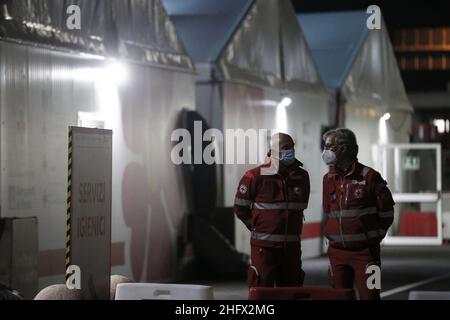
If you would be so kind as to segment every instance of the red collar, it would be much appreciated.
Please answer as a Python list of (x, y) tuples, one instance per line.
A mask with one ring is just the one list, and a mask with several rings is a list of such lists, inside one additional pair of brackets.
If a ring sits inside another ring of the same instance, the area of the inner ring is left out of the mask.
[[(358, 161), (354, 161), (351, 166), (349, 170), (344, 174), (344, 178), (345, 177), (352, 175), (355, 171), (357, 167), (358, 163)], [(329, 168), (329, 174), (332, 175), (340, 175), (336, 170), (336, 166), (334, 165), (330, 165)]]

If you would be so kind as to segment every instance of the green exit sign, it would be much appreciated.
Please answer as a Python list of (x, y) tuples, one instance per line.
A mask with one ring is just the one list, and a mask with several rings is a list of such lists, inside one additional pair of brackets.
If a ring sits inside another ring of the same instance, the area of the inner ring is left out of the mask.
[(407, 156), (405, 159), (403, 164), (404, 170), (419, 170), (420, 168), (420, 159), (419, 157), (411, 156)]

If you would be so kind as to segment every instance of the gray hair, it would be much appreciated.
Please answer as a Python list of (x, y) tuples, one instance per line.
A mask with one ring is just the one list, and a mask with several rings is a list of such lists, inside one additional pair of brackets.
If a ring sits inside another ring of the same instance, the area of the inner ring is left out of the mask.
[(348, 154), (352, 160), (357, 160), (357, 156), (359, 148), (357, 142), (355, 134), (350, 129), (344, 128), (333, 129), (328, 131), (323, 134), (323, 138), (324, 142), (329, 136), (333, 137), (336, 144), (341, 145), (346, 145), (348, 149)]

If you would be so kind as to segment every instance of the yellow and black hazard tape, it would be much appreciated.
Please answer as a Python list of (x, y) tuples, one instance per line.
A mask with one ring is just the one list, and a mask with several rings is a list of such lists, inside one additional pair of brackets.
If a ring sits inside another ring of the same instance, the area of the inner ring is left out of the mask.
[[(71, 263), (71, 211), (72, 205), (71, 207), (72, 183), (72, 147), (73, 142), (72, 127), (69, 127), (68, 142), (68, 175), (67, 198), (67, 202), (66, 225), (66, 246), (65, 265), (67, 270)], [(66, 271), (66, 281), (69, 276)]]

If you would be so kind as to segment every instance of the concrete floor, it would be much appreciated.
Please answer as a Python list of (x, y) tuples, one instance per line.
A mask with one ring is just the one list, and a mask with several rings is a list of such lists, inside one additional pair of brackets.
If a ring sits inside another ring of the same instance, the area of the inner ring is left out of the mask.
[[(382, 288), (381, 293), (383, 299), (394, 299), (399, 300), (408, 299), (409, 292), (412, 290), (427, 291), (450, 291), (450, 246), (443, 246), (439, 247), (383, 247), (382, 252)], [(327, 272), (328, 268), (328, 259), (326, 256), (317, 258), (304, 260), (303, 265), (306, 273), (305, 286), (329, 287)], [(242, 281), (229, 281), (225, 282), (217, 281), (203, 281), (198, 284), (213, 285), (215, 299), (222, 300), (230, 300), (247, 299), (248, 290), (244, 280)]]

